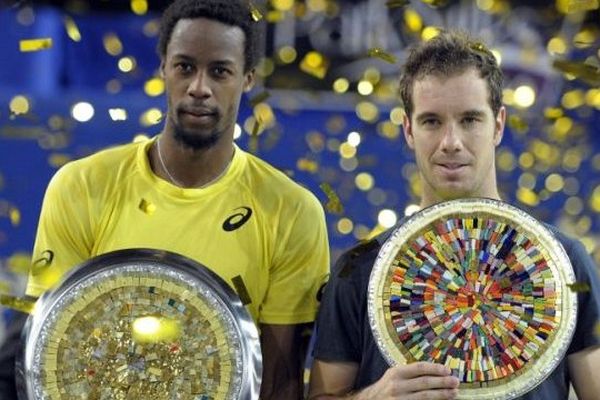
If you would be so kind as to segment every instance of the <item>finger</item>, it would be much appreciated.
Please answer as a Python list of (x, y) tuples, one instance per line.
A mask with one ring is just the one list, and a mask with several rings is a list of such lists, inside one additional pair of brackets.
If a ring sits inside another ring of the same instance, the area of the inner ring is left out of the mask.
[(410, 394), (402, 398), (408, 400), (451, 400), (456, 399), (458, 393), (458, 389), (445, 389), (443, 390), (436, 390), (424, 391)]
[(398, 377), (406, 379), (410, 379), (415, 378), (421, 376), (449, 376), (451, 373), (451, 369), (443, 365), (427, 362), (416, 362), (410, 364), (398, 366), (394, 367), (394, 373), (398, 374)]
[(411, 379), (406, 382), (407, 387), (413, 392), (425, 391), (439, 389), (454, 389), (458, 388), (459, 384), (458, 378), (451, 376), (440, 377), (438, 376), (423, 376)]

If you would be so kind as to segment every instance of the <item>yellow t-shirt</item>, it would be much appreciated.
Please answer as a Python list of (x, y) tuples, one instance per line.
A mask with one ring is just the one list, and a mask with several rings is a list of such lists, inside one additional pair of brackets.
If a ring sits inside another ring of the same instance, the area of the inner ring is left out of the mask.
[(175, 252), (196, 260), (214, 271), (233, 288), (232, 278), (240, 275), (252, 301), (247, 307), (256, 322), (272, 324), (295, 324), (314, 320), (317, 307), (316, 292), (327, 277), (329, 262), (328, 241), (323, 210), (319, 202), (311, 193), (265, 162), (237, 148), (228, 171), (215, 183), (203, 189), (185, 189), (177, 187), (153, 174), (149, 164), (147, 153), (154, 140), (115, 147), (67, 164), (57, 172), (47, 188), (40, 217), (27, 293), (37, 297), (50, 287), (55, 279), (91, 257), (115, 250), (133, 248), (152, 248)]

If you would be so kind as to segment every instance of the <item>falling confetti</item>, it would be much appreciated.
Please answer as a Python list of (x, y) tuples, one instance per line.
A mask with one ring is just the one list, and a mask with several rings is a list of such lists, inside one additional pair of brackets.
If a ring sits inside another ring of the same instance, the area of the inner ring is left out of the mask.
[(249, 102), (252, 106), (253, 107), (254, 107), (258, 104), (263, 102), (269, 98), (270, 97), (270, 93), (267, 91), (263, 91), (250, 99)]
[(380, 59), (391, 64), (395, 64), (397, 61), (395, 56), (391, 54), (386, 52), (380, 48), (375, 47), (377, 48), (373, 48), (368, 51), (368, 55), (371, 57), (379, 58)]
[(319, 186), (326, 195), (328, 199), (328, 201), (325, 207), (330, 212), (334, 214), (342, 214), (344, 209), (338, 196), (333, 189), (330, 184), (326, 183), (321, 183)]
[(394, 8), (403, 7), (409, 4), (410, 4), (410, 0), (389, 0), (385, 3), (388, 8)]
[(556, 69), (562, 72), (571, 74), (591, 85), (600, 85), (600, 72), (597, 67), (588, 63), (582, 62), (576, 62), (564, 60), (554, 60), (552, 65)]
[(590, 291), (590, 287), (588, 283), (584, 282), (576, 282), (571, 284), (567, 284), (571, 291), (576, 292), (588, 292)]
[(0, 294), (0, 304), (5, 307), (19, 311), (29, 314), (33, 314), (36, 302), (4, 294)]
[(81, 40), (81, 34), (75, 22), (72, 17), (66, 16), (64, 18), (64, 22), (66, 31), (69, 38), (76, 42), (80, 42)]
[(247, 305), (252, 303), (252, 300), (245, 284), (242, 277), (238, 275), (232, 278), (232, 282), (236, 291), (238, 296), (242, 302), (243, 305)]
[(51, 38), (41, 38), (39, 39), (35, 39), (21, 40), (19, 43), (19, 47), (21, 52), (34, 52), (49, 49), (51, 48), (53, 43)]
[(156, 210), (156, 206), (152, 203), (146, 200), (147, 199), (142, 199), (139, 204), (138, 207), (140, 210), (149, 215), (153, 215)]
[(593, 10), (598, 9), (600, 5), (598, 0), (571, 0), (568, 2), (567, 9), (568, 13), (572, 13), (584, 11), (589, 11)]
[(252, 3), (250, 3), (251, 13), (251, 15), (252, 19), (256, 22), (260, 21), (263, 17), (263, 16), (259, 9)]

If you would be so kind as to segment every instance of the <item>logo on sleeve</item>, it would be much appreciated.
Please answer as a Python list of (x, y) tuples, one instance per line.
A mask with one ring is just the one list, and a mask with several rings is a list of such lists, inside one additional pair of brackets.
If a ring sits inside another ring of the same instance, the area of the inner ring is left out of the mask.
[(238, 229), (246, 223), (250, 218), (252, 214), (252, 209), (248, 207), (243, 206), (235, 209), (233, 211), (241, 210), (240, 211), (230, 216), (223, 222), (222, 226), (223, 230), (228, 232), (233, 231)]

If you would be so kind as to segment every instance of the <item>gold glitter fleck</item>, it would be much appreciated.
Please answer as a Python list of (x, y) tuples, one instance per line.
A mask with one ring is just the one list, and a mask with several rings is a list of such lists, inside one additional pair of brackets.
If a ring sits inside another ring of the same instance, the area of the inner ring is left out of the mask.
[(387, 62), (391, 64), (395, 64), (397, 61), (395, 56), (391, 54), (386, 52), (383, 49), (376, 47), (368, 50), (368, 55), (371, 57), (375, 57)]
[(19, 43), (19, 47), (21, 52), (33, 52), (47, 49), (51, 48), (53, 43), (51, 38), (41, 38), (39, 39), (35, 39), (21, 40)]

